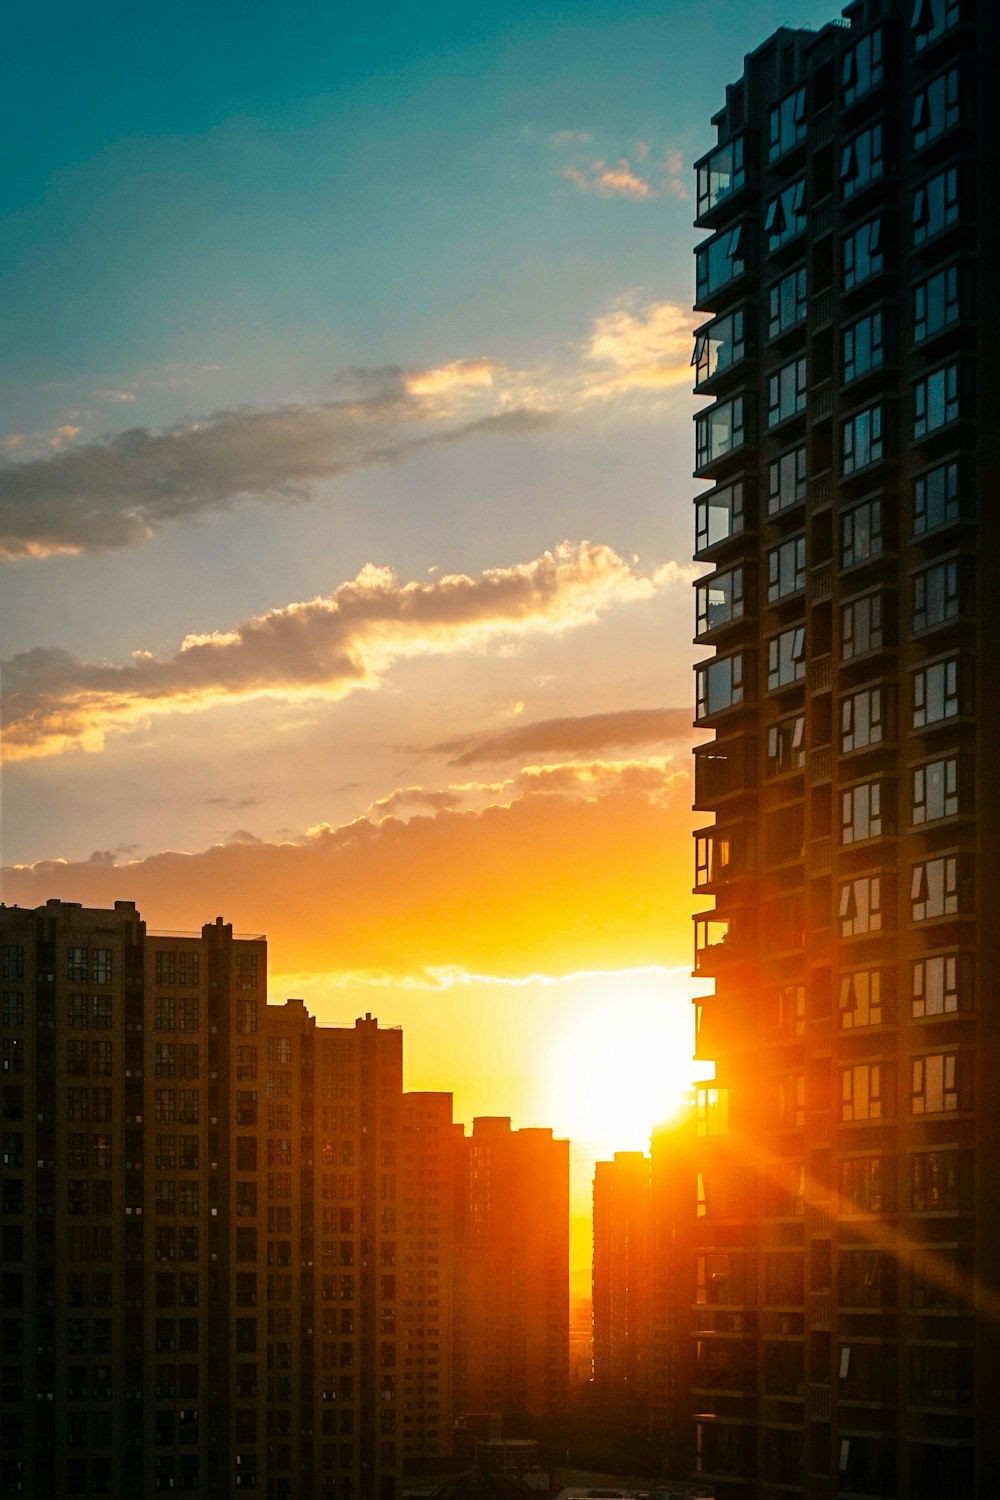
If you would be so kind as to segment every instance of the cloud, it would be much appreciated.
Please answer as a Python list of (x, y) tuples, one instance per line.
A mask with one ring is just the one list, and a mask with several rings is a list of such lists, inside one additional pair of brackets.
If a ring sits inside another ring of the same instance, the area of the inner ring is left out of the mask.
[(622, 158), (617, 163), (609, 164), (602, 159), (594, 159), (583, 168), (571, 165), (563, 168), (563, 176), (584, 192), (594, 192), (605, 197), (622, 197), (638, 201), (656, 198), (660, 195), (655, 188), (635, 171), (626, 159)]
[(648, 599), (669, 580), (663, 573), (644, 577), (606, 545), (567, 542), (529, 562), (485, 571), (480, 576), (448, 575), (404, 583), (389, 569), (368, 565), (328, 595), (288, 605), (248, 619), (229, 631), (188, 635), (174, 654), (158, 658), (147, 651), (135, 651), (128, 665), (89, 664), (58, 648), (36, 648), (17, 654), (3, 666), (5, 747), (8, 760), (34, 758), (74, 749), (100, 750), (109, 731), (128, 727), (155, 715), (196, 711), (220, 703), (265, 698), (287, 701), (336, 700), (359, 688), (375, 688), (398, 658), (478, 649), (537, 630), (559, 630), (588, 623), (613, 604)]
[(459, 789), (446, 789), (431, 791), (419, 786), (409, 786), (396, 789), (387, 795), (374, 801), (371, 806), (372, 813), (386, 815), (392, 814), (401, 807), (421, 808), (434, 812), (455, 810), (461, 806), (463, 798)]
[(487, 736), (474, 736), (444, 742), (433, 747), (435, 751), (452, 756), (451, 764), (459, 766), (510, 761), (526, 756), (546, 753), (593, 752), (607, 748), (662, 743), (691, 736), (692, 708), (653, 708), (625, 710), (583, 716), (558, 718), (527, 723)]
[(617, 791), (641, 791), (658, 800), (671, 800), (682, 786), (686, 787), (691, 775), (686, 768), (679, 768), (672, 757), (648, 757), (640, 759), (610, 761), (599, 759), (585, 761), (577, 760), (521, 767), (516, 781), (527, 792), (604, 796)]
[(583, 351), (585, 360), (601, 368), (595, 372), (588, 388), (588, 395), (604, 398), (619, 392), (640, 389), (652, 390), (690, 383), (692, 318), (688, 308), (667, 300), (638, 308), (630, 301), (624, 301), (596, 320), (590, 339)]
[(455, 360), (439, 368), (413, 373), (405, 377), (406, 390), (412, 395), (436, 395), (461, 389), (471, 388), (475, 390), (491, 387), (496, 376), (504, 371), (504, 367), (495, 361), (486, 358)]
[(634, 788), (596, 796), (528, 795), (478, 813), (466, 811), (319, 828), (289, 843), (225, 843), (193, 855), (167, 852), (125, 865), (52, 860), (4, 871), (4, 900), (33, 908), (53, 896), (103, 907), (120, 898), (134, 899), (151, 926), (189, 930), (223, 911), (239, 930), (268, 931), (274, 971), (378, 972), (398, 978), (447, 971), (513, 976), (635, 967), (675, 960), (689, 942), (690, 828), (686, 794), (661, 799)]
[[(487, 434), (516, 433), (552, 425), (554, 414), (535, 410), (502, 410), (454, 426), (435, 426), (446, 414), (418, 394), (421, 378), (428, 393), (488, 382), (490, 361), (472, 360), (422, 374), (380, 371), (368, 392), (357, 399), (263, 410), (231, 409), (161, 432), (138, 427), (100, 441), (81, 444), (46, 457), (0, 464), (0, 558), (16, 559), (62, 553), (98, 552), (136, 545), (171, 523), (223, 510), (251, 496), (287, 504), (306, 499), (313, 485), (353, 470), (397, 461), (413, 450)], [(54, 448), (81, 429), (66, 425), (51, 438)]]

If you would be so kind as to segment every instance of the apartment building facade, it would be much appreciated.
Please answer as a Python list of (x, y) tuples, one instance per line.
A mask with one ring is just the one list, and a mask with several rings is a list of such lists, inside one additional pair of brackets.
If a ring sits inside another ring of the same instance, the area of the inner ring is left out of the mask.
[(554, 1139), (551, 1128), (512, 1129), (509, 1117), (481, 1117), (474, 1120), (472, 1136), (460, 1140), (462, 1222), (458, 1228), (457, 1297), (461, 1310), (455, 1379), (455, 1416), (500, 1415), (506, 1434), (518, 1435), (509, 1423), (558, 1411), (566, 1396), (568, 1380), (569, 1321), (569, 1141)]
[[(413, 1398), (400, 1349), (435, 1334), (450, 1373), (450, 1246), (438, 1252), (426, 1286), (420, 1276), (432, 1214), (448, 1212), (448, 1189), (421, 1166), (404, 1194), (399, 1150), (403, 1138), (402, 1033), (365, 1016), (352, 1027), (319, 1027), (300, 1001), (267, 1006), (265, 939), (237, 937), (220, 918), (195, 935), (148, 932), (132, 902), (101, 911), (55, 901), (36, 911), (0, 908), (3, 974), (0, 1360), (0, 1495), (256, 1495), (273, 1500), (396, 1500), (405, 1440), (401, 1415)], [(436, 1441), (450, 1439), (450, 1388), (446, 1380), (434, 1397)], [(424, 1098), (410, 1113), (450, 1127), (450, 1110)], [(409, 1241), (403, 1206), (415, 1196), (421, 1205), (421, 1237)]]
[(997, 888), (1000, 749), (991, 702), (1000, 644), (991, 604), (998, 454), (989, 427), (1000, 385), (996, 266), (998, 9), (966, 0), (859, 0), (822, 31), (780, 30), (752, 54), (714, 119), (718, 142), (697, 164), (696, 391), (710, 403), (696, 415), (696, 558), (712, 570), (697, 582), (697, 643), (712, 652), (696, 666), (697, 723), (714, 737), (696, 749), (696, 807), (713, 818), (696, 836), (696, 892), (713, 900), (695, 919), (695, 968), (716, 990), (698, 1003), (698, 1055), (717, 1060), (717, 1088), (704, 1092), (697, 1126), (696, 1466), (721, 1495), (993, 1495), (1000, 1485), (989, 1420), (1000, 1399), (991, 1345), (996, 1329), (1000, 1199), (990, 1177), (997, 1150), (1000, 1038), (992, 998), (1000, 953), (990, 900)]
[(595, 1163), (593, 1188), (593, 1374), (595, 1389), (634, 1396), (638, 1402), (648, 1406), (651, 1390), (653, 1321), (652, 1294), (653, 1213), (650, 1159), (641, 1152), (616, 1152), (612, 1161)]

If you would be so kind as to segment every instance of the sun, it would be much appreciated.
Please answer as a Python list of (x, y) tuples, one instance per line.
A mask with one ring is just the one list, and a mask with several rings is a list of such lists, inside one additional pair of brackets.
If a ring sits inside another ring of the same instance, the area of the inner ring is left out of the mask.
[(598, 1157), (609, 1157), (617, 1150), (648, 1151), (651, 1127), (675, 1113), (695, 1081), (712, 1075), (712, 1064), (693, 1062), (692, 979), (686, 971), (648, 970), (598, 976), (600, 982), (588, 987), (588, 998), (569, 1015), (564, 1015), (551, 1043), (548, 1111), (558, 1134), (568, 1135), (576, 1146)]

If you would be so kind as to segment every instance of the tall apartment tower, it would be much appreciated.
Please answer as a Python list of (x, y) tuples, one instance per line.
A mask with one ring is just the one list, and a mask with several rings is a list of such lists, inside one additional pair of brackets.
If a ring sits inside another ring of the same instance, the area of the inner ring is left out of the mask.
[(642, 1405), (649, 1401), (652, 1351), (652, 1203), (650, 1159), (640, 1152), (616, 1152), (613, 1161), (596, 1163), (593, 1188), (593, 1362), (595, 1389), (618, 1395), (630, 1394)]
[(509, 1425), (524, 1417), (538, 1418), (559, 1409), (567, 1392), (569, 1335), (569, 1141), (554, 1139), (550, 1128), (512, 1130), (509, 1117), (483, 1117), (475, 1119), (472, 1136), (459, 1143), (463, 1175), (460, 1193), (465, 1217), (459, 1231), (457, 1295), (459, 1332), (457, 1342), (455, 1409), (457, 1417), (494, 1413), (503, 1417), (505, 1435), (520, 1435)]
[(696, 390), (711, 402), (696, 417), (696, 477), (711, 486), (696, 498), (696, 558), (713, 569), (697, 585), (697, 643), (713, 652), (697, 668), (697, 724), (715, 736), (696, 750), (696, 807), (715, 818), (696, 837), (696, 890), (715, 906), (695, 918), (695, 971), (715, 978), (715, 993), (698, 1002), (698, 1054), (717, 1060), (717, 1091), (699, 1122), (696, 1425), (699, 1470), (721, 1496), (947, 1496), (1000, 1494), (995, 1416), (1000, 1407), (1000, 1362), (995, 1358), (1000, 1260), (1000, 1026), (994, 998), (1000, 963), (1000, 926), (990, 905), (1000, 885), (1000, 728), (990, 700), (1000, 678), (1000, 636), (990, 603), (997, 546), (1000, 447), (987, 426), (1000, 408), (1000, 299), (997, 295), (1000, 6), (976, 0), (858, 0), (822, 31), (780, 30), (751, 55), (716, 117), (718, 144), (698, 162)]
[[(399, 1356), (412, 1296), (429, 1331), (438, 1267), (425, 1288), (401, 1218), (402, 1034), (366, 1016), (350, 1027), (319, 1027), (300, 1001), (266, 1005), (266, 941), (236, 937), (220, 919), (192, 935), (148, 932), (131, 901), (102, 911), (54, 901), (35, 911), (0, 908), (2, 962), (0, 1236), (0, 1494), (43, 1497), (253, 1494), (271, 1500), (397, 1500), (403, 1455)], [(406, 1264), (406, 1297), (400, 1297), (400, 1267)]]

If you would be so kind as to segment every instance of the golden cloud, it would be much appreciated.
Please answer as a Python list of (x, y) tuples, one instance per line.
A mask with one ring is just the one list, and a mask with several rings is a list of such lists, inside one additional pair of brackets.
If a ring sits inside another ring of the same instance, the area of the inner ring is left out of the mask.
[(174, 654), (160, 658), (138, 650), (127, 665), (85, 664), (63, 650), (38, 648), (18, 654), (4, 666), (5, 751), (10, 760), (57, 754), (70, 749), (101, 749), (106, 734), (158, 715), (201, 710), (216, 704), (265, 698), (287, 701), (336, 700), (357, 689), (375, 687), (399, 658), (480, 649), (539, 630), (562, 630), (590, 622), (611, 605), (650, 598), (665, 581), (662, 575), (642, 576), (607, 545), (565, 543), (529, 562), (485, 571), (477, 577), (458, 574), (402, 583), (391, 570), (370, 565), (328, 595), (271, 610), (228, 631), (188, 635)]
[(379, 972), (397, 980), (444, 970), (507, 976), (575, 973), (584, 968), (628, 968), (673, 961), (689, 944), (690, 817), (683, 794), (670, 801), (629, 788), (594, 797), (525, 795), (478, 813), (442, 811), (435, 815), (324, 827), (288, 844), (230, 842), (193, 855), (167, 852), (116, 867), (103, 859), (75, 864), (51, 861), (4, 871), (4, 899), (31, 908), (53, 896), (99, 906), (134, 898), (152, 927), (191, 929), (223, 911), (239, 930), (268, 931), (274, 971)]

